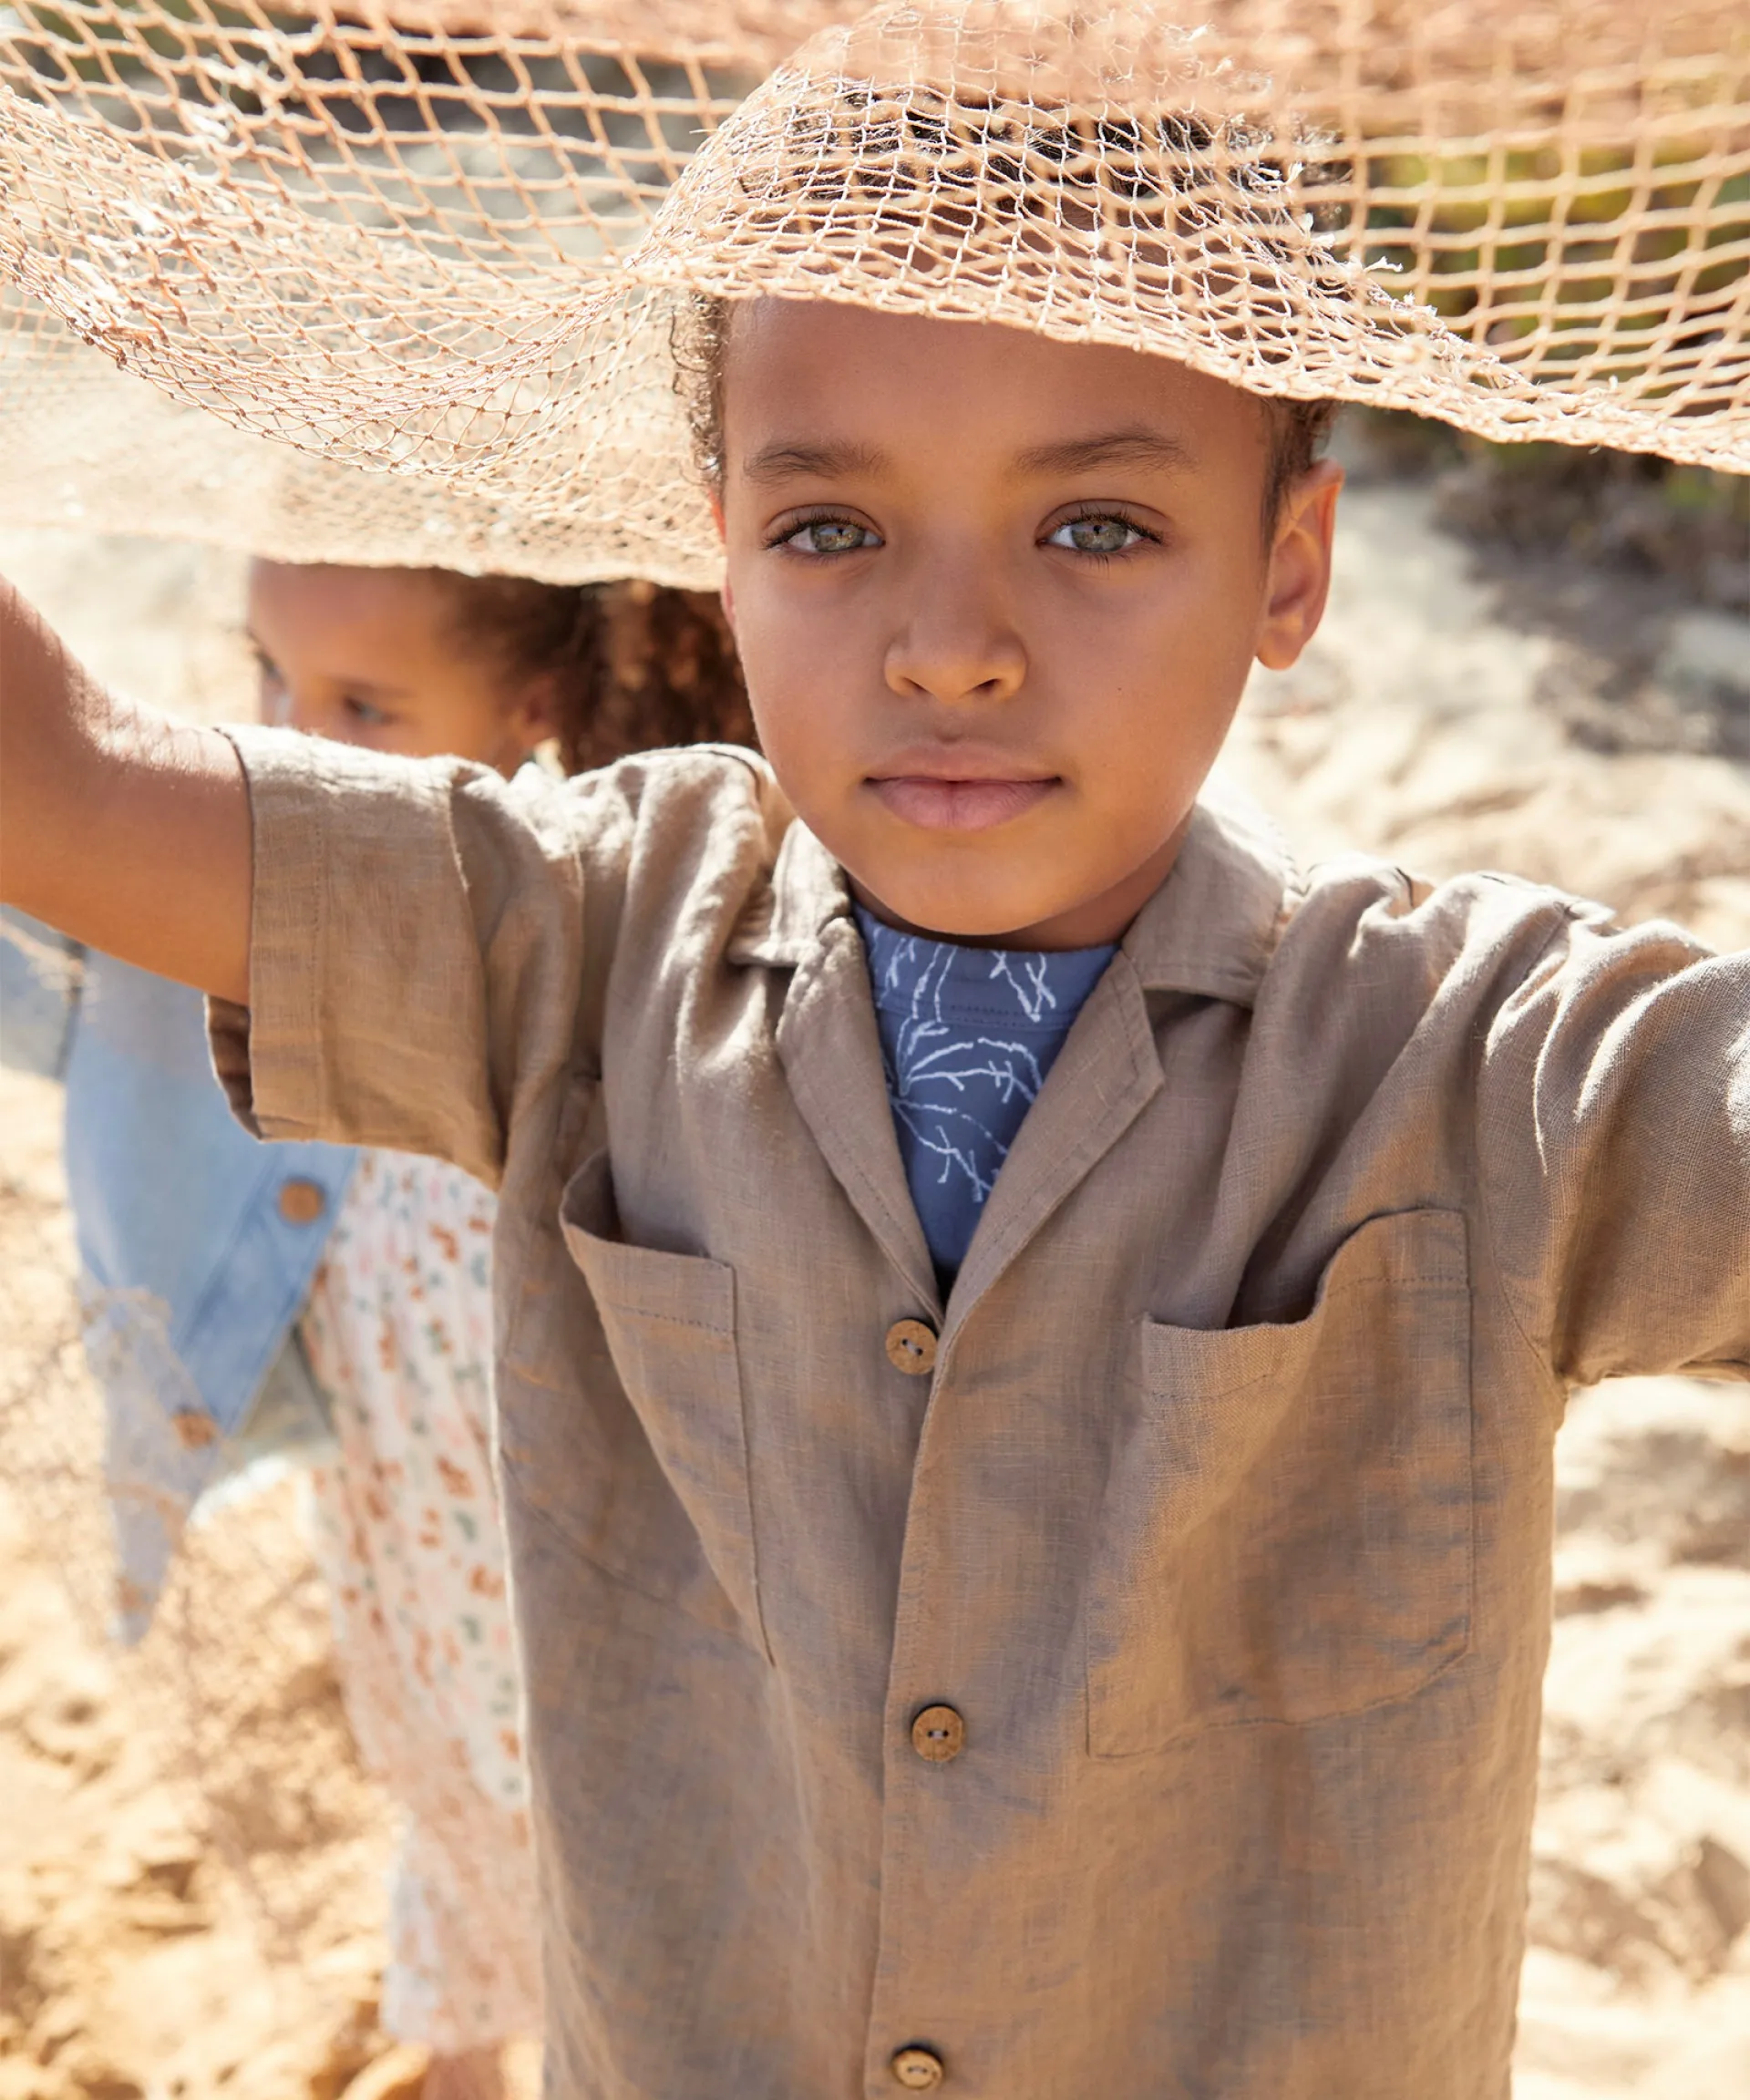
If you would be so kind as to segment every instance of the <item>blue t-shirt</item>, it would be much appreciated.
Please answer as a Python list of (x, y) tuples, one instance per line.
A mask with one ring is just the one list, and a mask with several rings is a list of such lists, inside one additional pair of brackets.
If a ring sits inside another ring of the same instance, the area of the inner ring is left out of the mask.
[(1052, 953), (970, 947), (903, 933), (883, 925), (859, 906), (857, 916), (869, 960), (889, 1096), (910, 1189), (936, 1268), (945, 1282), (958, 1271), (998, 1171), (1082, 1004), (1116, 952), (1116, 944)]

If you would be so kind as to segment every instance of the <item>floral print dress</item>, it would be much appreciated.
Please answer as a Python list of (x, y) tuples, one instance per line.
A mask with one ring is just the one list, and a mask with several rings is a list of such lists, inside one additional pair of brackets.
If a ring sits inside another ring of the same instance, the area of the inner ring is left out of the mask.
[(539, 1984), (517, 1675), (490, 1446), (492, 1196), (458, 1169), (410, 1155), (361, 1153), (304, 1318), (303, 1337), (314, 1372), (333, 1399), (340, 1460), (311, 1475), (316, 1556), (330, 1586), (342, 1687), (362, 1755), (383, 1777), (406, 1817), (390, 1911), (391, 1958), (382, 2014), (388, 2033), (453, 2054), (539, 2031)]

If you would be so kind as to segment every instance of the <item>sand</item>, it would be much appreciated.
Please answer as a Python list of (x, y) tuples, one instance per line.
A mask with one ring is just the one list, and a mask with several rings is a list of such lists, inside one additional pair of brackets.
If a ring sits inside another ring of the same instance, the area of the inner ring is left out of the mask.
[[(204, 1529), (149, 1649), (128, 1657), (104, 1638), (108, 1560), (91, 1521), (92, 1452), (66, 1411), (94, 1411), (68, 1333), (68, 1245), (57, 1156), (59, 1088), (43, 1080), (0, 1073), (0, 1272), (5, 1276), (0, 1391), (8, 1488), (0, 1498), (0, 2100), (193, 2100), (220, 2092), (239, 2100), (332, 2100), (387, 2046), (376, 2028), (382, 1880), (390, 1833), (386, 1807), (355, 1759), (328, 1655), (326, 1608), (283, 1488)], [(223, 1605), (234, 1614), (222, 1632), (211, 1623)]]
[[(104, 1645), (89, 1545), (69, 1488), (45, 1459), (25, 1497), (0, 1495), (0, 2100), (333, 2100), (406, 2091), (417, 2060), (389, 2049), (375, 2022), (389, 1811), (351, 1754), (325, 1653), (324, 1619), (285, 1488), (221, 1518), (200, 1544), (242, 1607), (225, 1630), (191, 1604), (145, 1670)], [(1330, 620), (1294, 674), (1257, 678), (1226, 768), (1268, 804), (1310, 856), (1362, 845), (1432, 873), (1486, 864), (1602, 896), (1628, 915), (1677, 914), (1721, 943), (1750, 943), (1750, 767), (1709, 753), (1729, 697), (1693, 675), (1696, 659), (1733, 666), (1735, 630), (1689, 636), (1672, 594), (1549, 560), (1489, 557), (1436, 528), (1427, 486), (1383, 480), (1352, 491)], [(1750, 1388), (1656, 1378), (1577, 1395), (1560, 1442), (1556, 1608), (1516, 2090), (1522, 2100), (1729, 2100), (1750, 2085)], [(0, 531), (0, 567), (39, 598), (97, 667), (137, 693), (207, 716), (240, 709), (249, 676), (232, 625), (241, 565), (225, 553)], [(40, 1447), (77, 1473), (81, 1397), (77, 1357), (67, 1353), (55, 1089), (13, 1077), (0, 1086), (0, 1391), (56, 1396)], [(199, 1658), (192, 1705), (178, 1692)]]

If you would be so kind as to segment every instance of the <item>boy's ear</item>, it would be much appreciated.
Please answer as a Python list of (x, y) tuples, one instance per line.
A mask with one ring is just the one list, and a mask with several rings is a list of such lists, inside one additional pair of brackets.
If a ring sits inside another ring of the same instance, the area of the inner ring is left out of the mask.
[(1318, 462), (1286, 495), (1272, 539), (1264, 602), (1255, 650), (1257, 660), (1271, 670), (1286, 670), (1294, 664), (1321, 623), (1329, 593), (1337, 502), (1345, 478), (1342, 468), (1331, 460)]

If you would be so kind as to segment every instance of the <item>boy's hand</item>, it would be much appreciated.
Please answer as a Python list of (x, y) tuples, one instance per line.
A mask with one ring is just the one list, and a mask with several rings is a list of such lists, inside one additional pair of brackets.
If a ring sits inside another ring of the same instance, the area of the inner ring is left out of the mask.
[(0, 579), (0, 899), (121, 960), (236, 1002), (247, 1001), (252, 868), (251, 819), (242, 768), (226, 737), (116, 700), (90, 679), (17, 593)]

